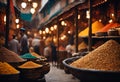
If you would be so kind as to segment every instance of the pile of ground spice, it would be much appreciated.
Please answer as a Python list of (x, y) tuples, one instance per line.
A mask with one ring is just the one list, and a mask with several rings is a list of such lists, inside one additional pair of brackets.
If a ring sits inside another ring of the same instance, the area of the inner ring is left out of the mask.
[(6, 62), (0, 62), (0, 74), (18, 74), (20, 72), (17, 70)]
[(21, 58), (28, 59), (33, 59), (38, 58), (34, 56), (30, 53), (26, 53), (23, 55), (21, 55)]
[(30, 69), (33, 68), (38, 68), (43, 66), (32, 61), (28, 61), (23, 64), (17, 67), (22, 68)]
[(87, 43), (86, 45), (84, 41), (82, 42), (78, 45), (78, 49), (79, 51), (85, 49), (87, 49)]
[[(104, 26), (101, 22), (97, 21), (96, 21), (92, 23), (92, 34), (94, 34), (99, 30), (103, 28)], [(79, 36), (88, 36), (89, 31), (89, 27), (88, 27), (82, 31), (77, 35)]]
[(103, 28), (98, 31), (99, 32), (107, 32), (109, 29), (118, 27), (119, 25), (120, 27), (120, 24), (118, 23), (112, 23), (105, 25)]
[(79, 68), (88, 69), (100, 70), (105, 71), (120, 71), (120, 44), (113, 40), (110, 40), (106, 42), (105, 43), (89, 53), (83, 57), (77, 60), (70, 64), (71, 66)]
[(33, 56), (37, 57), (35, 58), (40, 58), (40, 55), (34, 52), (29, 53)]
[(19, 55), (12, 51), (11, 51), (4, 47), (1, 47), (0, 50), (0, 61), (7, 62), (21, 62), (26, 61), (24, 59), (19, 56)]

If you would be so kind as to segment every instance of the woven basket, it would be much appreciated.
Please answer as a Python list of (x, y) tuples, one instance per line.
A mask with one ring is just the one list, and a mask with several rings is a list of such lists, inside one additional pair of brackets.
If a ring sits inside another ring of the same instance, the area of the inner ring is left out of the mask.
[(42, 67), (37, 67), (39, 68), (33, 68), (29, 69), (23, 68), (18, 68), (18, 69), (20, 72), (20, 78), (23, 79), (33, 79), (31, 80), (37, 79), (43, 77), (42, 71)]
[(50, 70), (50, 64), (46, 62), (38, 61), (34, 62), (42, 65), (43, 65), (41, 72), (42, 70), (42, 74), (44, 74), (44, 75), (48, 73)]
[(18, 82), (20, 74), (20, 71), (19, 73), (13, 74), (0, 74), (0, 82)]

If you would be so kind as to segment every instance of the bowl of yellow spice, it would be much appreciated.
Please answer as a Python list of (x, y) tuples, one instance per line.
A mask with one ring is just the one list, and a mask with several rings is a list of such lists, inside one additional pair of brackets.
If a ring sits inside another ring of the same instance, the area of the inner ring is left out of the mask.
[(37, 79), (43, 76), (41, 72), (43, 65), (35, 63), (36, 62), (30, 61), (28, 61), (23, 64), (19, 66), (18, 65), (18, 69), (21, 73), (20, 74), (20, 78), (25, 79), (31, 79), (32, 80)]
[(19, 71), (12, 66), (6, 62), (0, 62), (0, 82), (4, 82), (2, 81), (7, 82), (13, 82), (11, 81), (15, 82), (18, 82), (20, 73), (20, 71)]

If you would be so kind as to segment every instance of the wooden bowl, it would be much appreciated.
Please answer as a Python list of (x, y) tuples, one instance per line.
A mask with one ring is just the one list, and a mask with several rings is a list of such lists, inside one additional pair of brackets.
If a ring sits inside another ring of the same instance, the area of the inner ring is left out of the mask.
[(29, 79), (33, 80), (43, 77), (44, 75), (43, 76), (41, 69), (42, 71), (42, 67), (37, 67), (39, 68), (18, 68), (18, 69), (20, 72), (20, 78), (23, 79)]
[(19, 72), (15, 74), (0, 74), (0, 82), (18, 82), (20, 74), (20, 72)]
[(68, 58), (63, 61), (64, 66), (66, 66), (69, 70), (71, 74), (80, 80), (80, 82), (120, 82), (120, 72), (108, 71), (104, 71), (89, 69), (78, 68), (71, 66), (70, 67), (70, 63), (71, 63), (79, 58), (75, 57), (71, 57), (73, 58)]

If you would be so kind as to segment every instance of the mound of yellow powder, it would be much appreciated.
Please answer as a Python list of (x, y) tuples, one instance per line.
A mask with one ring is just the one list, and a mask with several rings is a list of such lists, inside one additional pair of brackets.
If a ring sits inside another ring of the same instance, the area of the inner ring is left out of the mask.
[(9, 64), (6, 62), (0, 62), (0, 74), (18, 74), (20, 72), (17, 70)]
[[(92, 24), (92, 33), (94, 34), (99, 30), (105, 26), (101, 23), (102, 22), (96, 21)], [(80, 32), (78, 36), (88, 36), (89, 28), (88, 26), (86, 29)]]
[(35, 63), (33, 61), (29, 61), (19, 66), (19, 68), (27, 68), (25, 69), (37, 68), (42, 67), (42, 65)]

